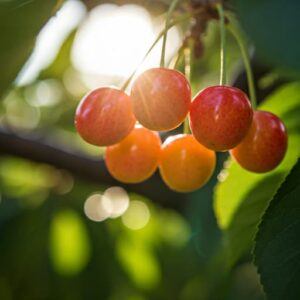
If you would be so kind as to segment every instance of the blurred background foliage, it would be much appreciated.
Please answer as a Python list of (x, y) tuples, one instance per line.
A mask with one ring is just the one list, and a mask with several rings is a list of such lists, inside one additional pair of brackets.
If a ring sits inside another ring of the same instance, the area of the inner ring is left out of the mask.
[[(129, 1), (71, 0), (65, 1), (43, 0), (37, 1), (9, 0), (0, 2), (0, 31), (1, 37), (0, 60), (0, 93), (2, 97), (0, 111), (0, 299), (49, 299), (168, 300), (235, 299), (252, 300), (265, 299), (251, 254), (257, 226), (269, 202), (299, 156), (300, 142), (300, 86), (298, 74), (299, 68), (295, 54), (299, 52), (299, 38), (295, 38), (293, 29), (299, 28), (299, 17), (289, 17), (299, 11), (298, 1), (291, 1), (283, 15), (280, 9), (284, 1), (234, 1), (226, 3), (229, 9), (233, 7), (250, 38), (249, 46), (252, 53), (260, 109), (272, 111), (284, 120), (289, 132), (289, 152), (279, 168), (265, 175), (255, 175), (243, 170), (223, 153), (218, 154), (218, 163), (214, 176), (207, 185), (198, 191), (184, 196), (168, 191), (159, 180), (157, 174), (146, 185), (126, 186), (109, 215), (95, 213), (103, 196), (114, 183), (101, 164), (103, 150), (83, 143), (75, 132), (73, 122), (75, 109), (82, 96), (92, 88), (101, 85), (121, 85), (138, 66), (140, 71), (159, 64), (160, 46), (156, 47), (146, 61), (141, 64), (142, 57), (163, 26), (164, 14), (170, 1)], [(217, 20), (210, 20), (201, 33), (202, 54), (193, 59), (191, 82), (194, 94), (205, 86), (218, 83), (219, 71), (219, 37)], [(228, 35), (228, 69), (230, 82), (247, 91), (246, 80), (236, 42)], [(169, 35), (167, 56), (171, 66), (176, 60), (176, 54), (190, 25), (188, 21), (171, 30)], [(175, 14), (179, 15), (211, 1), (183, 1)], [(49, 160), (49, 152), (42, 153), (48, 146), (71, 157), (67, 168), (55, 155)], [(76, 166), (80, 158), (90, 162), (103, 181)], [(274, 26), (286, 26), (279, 38)], [(183, 71), (183, 61), (179, 59), (175, 67)], [(36, 158), (32, 147), (38, 147), (42, 145)], [(7, 135), (15, 138), (7, 142)]]

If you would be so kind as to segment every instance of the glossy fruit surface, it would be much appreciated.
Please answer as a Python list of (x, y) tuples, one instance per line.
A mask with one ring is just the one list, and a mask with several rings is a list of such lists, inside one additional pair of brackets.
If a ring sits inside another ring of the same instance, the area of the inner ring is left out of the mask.
[(270, 112), (256, 111), (254, 114), (252, 125), (245, 139), (235, 148), (231, 150), (231, 154), (242, 167), (250, 171), (259, 173), (271, 171), (273, 169), (282, 161), (286, 152), (288, 139), (285, 127), (281, 120), (276, 116)]
[(159, 165), (160, 174), (167, 185), (173, 190), (179, 192), (191, 192), (203, 186), (210, 178), (215, 168), (216, 160), (215, 152), (206, 148), (197, 142), (192, 135), (175, 135), (177, 136), (170, 137), (165, 141), (162, 147)]
[(136, 121), (133, 114), (131, 101), (129, 96), (122, 91), (114, 88), (104, 87), (95, 90), (91, 92), (82, 99), (77, 108), (75, 118), (75, 122), (76, 128), (81, 137), (88, 143), (99, 146), (105, 146), (114, 144), (120, 141), (127, 136), (134, 127)]
[(146, 71), (137, 78), (132, 87), (131, 96), (134, 113), (138, 121), (145, 127), (149, 129), (159, 131), (170, 130), (180, 125), (183, 121), (188, 113), (191, 102), (191, 89), (188, 81), (183, 74), (175, 70), (164, 68), (154, 68)]
[(249, 99), (241, 90), (233, 87), (223, 86), (212, 86), (203, 90), (197, 95), (192, 103), (190, 113), (190, 126), (193, 134), (199, 142), (208, 148), (217, 151), (222, 151), (230, 149), (238, 145), (246, 135), (251, 125), (253, 113)]
[(105, 157), (105, 162), (109, 172), (116, 179), (122, 182), (129, 183), (136, 183), (144, 181), (154, 173), (158, 165), (159, 155), (160, 155), (161, 141), (158, 133), (154, 132), (142, 127), (137, 127), (123, 140), (117, 144), (106, 148)]

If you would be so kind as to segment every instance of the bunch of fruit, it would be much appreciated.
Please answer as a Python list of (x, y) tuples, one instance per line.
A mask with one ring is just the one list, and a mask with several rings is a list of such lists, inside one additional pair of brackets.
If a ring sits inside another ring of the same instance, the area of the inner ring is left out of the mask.
[[(253, 111), (247, 95), (239, 89), (225, 85), (211, 86), (201, 91), (192, 99), (190, 84), (183, 74), (175, 70), (164, 68), (153, 68), (142, 73), (133, 83), (130, 96), (121, 90), (109, 87), (100, 88), (93, 91), (83, 98), (77, 109), (75, 119), (76, 128), (81, 137), (88, 143), (99, 146), (106, 146), (105, 157), (106, 166), (113, 177), (122, 182), (129, 183), (136, 183), (144, 181), (152, 175), (158, 167), (162, 178), (167, 185), (172, 189), (179, 192), (188, 192), (196, 190), (206, 183), (214, 172), (216, 161), (215, 151), (230, 151), (231, 156), (244, 168), (250, 171), (259, 173), (271, 171), (280, 163), (284, 156), (287, 148), (287, 133), (284, 125), (280, 119), (272, 113), (263, 111)], [(192, 134), (182, 134), (169, 137), (162, 145), (158, 131), (168, 131), (180, 126), (188, 115)]]

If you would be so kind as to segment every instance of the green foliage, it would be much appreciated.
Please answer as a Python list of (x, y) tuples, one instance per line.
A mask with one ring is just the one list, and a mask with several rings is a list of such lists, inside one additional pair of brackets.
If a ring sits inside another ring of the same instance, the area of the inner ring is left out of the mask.
[(214, 206), (219, 225), (224, 231), (225, 244), (228, 252), (228, 264), (233, 265), (237, 260), (250, 251), (257, 225), (270, 200), (276, 191), (278, 187), (293, 165), (299, 156), (300, 152), (300, 138), (299, 133), (300, 119), (294, 116), (300, 115), (300, 83), (293, 83), (284, 86), (270, 96), (258, 109), (270, 111), (281, 117), (287, 127), (289, 134), (289, 142), (287, 155), (278, 168), (271, 172), (264, 174), (257, 174), (251, 173), (243, 169), (235, 162), (230, 159), (226, 164), (227, 166), (220, 174), (220, 183), (216, 186)]
[(121, 263), (128, 274), (140, 289), (150, 290), (158, 286), (161, 277), (159, 265), (155, 256), (149, 248), (145, 243), (141, 242), (137, 239), (130, 240), (124, 239), (119, 239), (117, 246), (118, 255)]
[(300, 268), (299, 264), (300, 254), (300, 244), (299, 240), (300, 230), (300, 204), (299, 200), (300, 190), (300, 159), (287, 177), (285, 181), (277, 192), (264, 215), (257, 234), (254, 255), (255, 253), (255, 262), (258, 267), (264, 289), (269, 299), (277, 300), (284, 299), (295, 300), (300, 298), (300, 288), (299, 284), (300, 278)]
[(73, 276), (81, 272), (86, 265), (90, 257), (90, 252), (91, 250), (86, 228), (79, 215), (71, 210), (64, 210), (57, 213), (52, 220), (50, 231), (50, 256), (52, 260), (52, 263), (57, 273), (68, 276)]
[(2, 71), (0, 77), (0, 98), (9, 87), (10, 87), (11, 83), (16, 77), (20, 69), (26, 61), (33, 49), (36, 37), (41, 28), (46, 22), (55, 12), (59, 5), (63, 1), (54, 0), (32, 1), (21, 0), (21, 1), (14, 0), (12, 1), (1, 1), (0, 6), (0, 26), (1, 38), (0, 63)]
[(300, 41), (297, 37), (297, 30), (300, 26), (299, 12), (300, 10), (300, 2), (297, 0), (285, 1), (287, 0), (267, 0), (263, 1), (243, 0), (233, 0), (235, 5), (239, 19), (243, 26), (246, 32), (252, 40), (258, 53), (264, 60), (279, 66), (287, 67), (297, 72), (299, 77), (300, 71), (300, 63), (299, 59), (300, 45)]
[[(284, 86), (274, 93), (261, 105), (260, 109), (272, 111), (283, 119), (289, 131), (289, 151), (284, 161), (275, 171), (262, 175), (252, 174), (241, 169), (235, 162), (229, 161), (219, 177), (221, 182), (217, 183), (217, 171), (212, 179), (205, 187), (187, 196), (187, 210), (181, 214), (161, 207), (139, 195), (131, 194), (130, 199), (143, 201), (150, 210), (150, 220), (143, 229), (133, 230), (120, 218), (99, 223), (92, 222), (83, 215), (83, 201), (94, 192), (102, 193), (106, 187), (100, 182), (96, 185), (83, 182), (64, 171), (48, 166), (9, 157), (0, 157), (0, 299), (60, 299), (157, 300), (164, 299), (195, 300), (204, 299), (257, 300), (262, 298), (256, 270), (249, 260), (233, 269), (223, 267), (232, 267), (241, 257), (250, 253), (257, 226), (269, 202), (299, 156), (300, 142), (300, 83), (292, 83)], [(14, 128), (23, 129), (42, 129), (46, 137), (58, 137), (70, 147), (76, 146), (90, 154), (98, 157), (103, 150), (83, 143), (74, 132), (73, 118), (76, 105), (87, 89), (80, 73), (71, 66), (70, 55), (76, 32), (76, 28), (65, 40), (53, 62), (41, 72), (38, 79), (28, 86), (14, 89), (1, 104), (1, 121)], [(264, 217), (258, 237), (256, 249), (256, 261), (259, 266), (266, 292), (273, 299), (282, 294), (281, 299), (294, 299), (292, 291), (299, 279), (297, 265), (299, 248), (296, 244), (298, 210), (296, 192), (285, 194), (298, 179), (293, 174), (293, 180), (284, 190), (278, 193)], [(41, 28), (54, 12), (58, 1), (52, 0), (12, 0), (0, 2), (0, 22), (1, 38), (0, 61), (2, 68), (0, 76), (0, 95), (11, 85), (33, 48), (35, 39)], [(293, 39), (294, 32), (281, 33), (299, 22), (296, 14), (298, 3), (291, 1), (278, 11), (283, 1), (236, 1), (239, 15), (244, 27), (254, 42), (259, 52), (277, 65), (289, 66), (299, 71), (299, 60), (295, 58), (295, 53), (299, 53), (299, 39)], [(192, 62), (192, 84), (194, 93), (204, 87), (218, 82), (219, 56), (219, 34), (217, 21), (213, 20), (207, 27), (207, 34), (203, 36), (204, 56)], [(240, 53), (232, 36), (228, 34), (228, 76), (233, 79), (239, 65)], [(221, 230), (217, 226), (212, 206), (213, 191), (216, 184), (214, 207)], [(218, 171), (228, 154), (218, 153)], [(152, 10), (162, 11), (157, 5), (160, 1), (148, 1)], [(163, 1), (163, 12), (171, 1)], [(279, 14), (283, 21), (274, 23)], [(273, 34), (279, 28), (280, 34)], [(291, 278), (295, 271), (295, 279)]]

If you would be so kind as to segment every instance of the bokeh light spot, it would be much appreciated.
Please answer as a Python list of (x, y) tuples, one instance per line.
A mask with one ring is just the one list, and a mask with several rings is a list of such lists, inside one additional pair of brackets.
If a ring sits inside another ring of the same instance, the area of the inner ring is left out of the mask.
[(55, 271), (66, 276), (73, 276), (81, 272), (88, 262), (90, 257), (90, 244), (88, 238), (87, 231), (79, 215), (75, 211), (69, 210), (65, 210), (56, 214), (52, 222), (50, 229), (50, 255)]
[(119, 187), (110, 187), (104, 192), (103, 197), (103, 206), (110, 214), (110, 218), (116, 218), (120, 216), (128, 209), (129, 203), (129, 197), (127, 193), (123, 188)]
[(122, 219), (124, 225), (133, 230), (136, 230), (141, 229), (146, 226), (150, 219), (150, 212), (148, 206), (143, 202), (136, 200), (132, 200), (134, 201), (131, 201), (129, 206), (126, 212), (123, 214)]
[(91, 220), (96, 222), (100, 222), (110, 217), (110, 211), (107, 210), (103, 205), (103, 199), (101, 194), (92, 194), (94, 195), (89, 196), (85, 202), (84, 205), (84, 211), (86, 216)]
[(25, 102), (21, 96), (18, 92), (14, 90), (7, 95), (4, 100), (5, 114), (5, 118), (7, 123), (13, 127), (19, 129), (34, 129), (38, 124), (40, 120), (40, 112), (39, 108), (32, 106)]
[(63, 88), (61, 84), (58, 80), (52, 79), (46, 79), (48, 80), (44, 80), (40, 81), (34, 85), (31, 85), (25, 88), (25, 100), (31, 105), (36, 107), (45, 106), (53, 106), (57, 104), (62, 100), (63, 96)]

